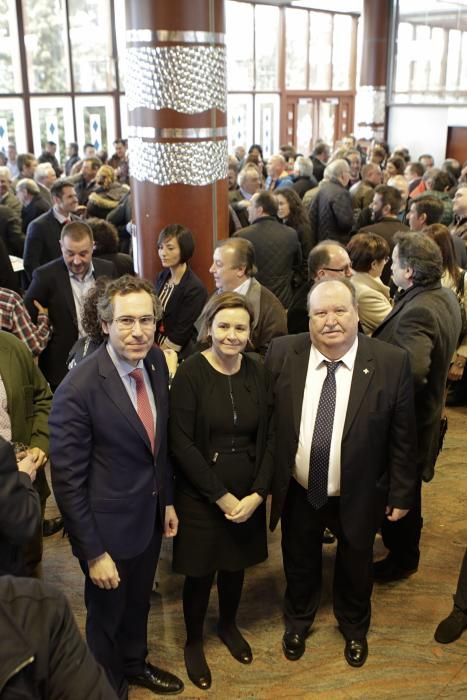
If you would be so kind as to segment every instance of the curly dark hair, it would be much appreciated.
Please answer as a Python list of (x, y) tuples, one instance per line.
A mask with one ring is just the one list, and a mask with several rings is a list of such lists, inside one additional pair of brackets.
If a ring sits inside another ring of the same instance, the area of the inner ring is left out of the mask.
[(98, 317), (97, 306), (98, 299), (103, 295), (108, 283), (112, 281), (108, 276), (101, 276), (96, 279), (95, 284), (87, 293), (84, 298), (82, 312), (82, 316), (81, 320), (83, 329), (85, 333), (94, 343), (102, 343), (105, 337), (102, 331), (101, 323)]
[(91, 229), (93, 234), (95, 246), (95, 252), (97, 255), (104, 254), (113, 254), (118, 252), (118, 247), (119, 241), (117, 229), (113, 224), (103, 219), (94, 217), (86, 220), (86, 222)]

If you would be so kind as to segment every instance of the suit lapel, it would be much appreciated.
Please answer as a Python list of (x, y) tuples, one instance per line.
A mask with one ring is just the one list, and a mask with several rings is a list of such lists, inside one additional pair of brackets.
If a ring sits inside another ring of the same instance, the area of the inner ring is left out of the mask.
[(367, 339), (363, 336), (359, 334), (359, 343), (354, 366), (348, 404), (343, 433), (342, 440), (343, 441), (351, 427), (353, 422), (359, 411), (361, 405), (374, 374), (374, 362)]
[(303, 398), (308, 367), (311, 344), (308, 341), (304, 347), (295, 351), (296, 354), (290, 354), (291, 368), (291, 388), (293, 408), (293, 419), (296, 435), (299, 436), (302, 410)]
[(63, 291), (63, 296), (66, 305), (70, 313), (73, 320), (74, 325), (78, 328), (78, 324), (72, 288), (69, 273), (66, 267), (65, 263), (59, 267), (59, 275), (61, 282), (61, 288)]
[(99, 373), (103, 380), (102, 385), (103, 389), (116, 406), (127, 421), (143, 440), (151, 451), (150, 442), (146, 430), (135, 409), (132, 403), (121, 378), (110, 357), (104, 343), (101, 349), (97, 351), (99, 354), (98, 362), (99, 368)]

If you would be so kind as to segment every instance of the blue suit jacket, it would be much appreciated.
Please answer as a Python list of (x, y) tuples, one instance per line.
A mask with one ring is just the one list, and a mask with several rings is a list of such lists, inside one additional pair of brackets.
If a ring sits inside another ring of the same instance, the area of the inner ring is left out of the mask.
[(75, 556), (83, 560), (93, 559), (106, 551), (115, 559), (127, 559), (137, 556), (147, 547), (155, 529), (163, 522), (165, 506), (172, 503), (172, 472), (167, 457), (168, 377), (165, 359), (162, 352), (156, 348), (151, 349), (144, 362), (152, 384), (157, 412), (155, 450), (152, 455), (149, 439), (104, 344), (68, 374), (56, 391), (49, 420), (50, 430), (50, 451), (53, 488)]

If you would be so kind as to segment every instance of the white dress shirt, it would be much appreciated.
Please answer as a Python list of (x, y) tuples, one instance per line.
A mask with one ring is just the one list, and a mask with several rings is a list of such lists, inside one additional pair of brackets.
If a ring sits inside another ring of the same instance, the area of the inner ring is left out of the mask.
[[(310, 350), (310, 354), (303, 398), (298, 446), (293, 474), (298, 483), (307, 490), (308, 484), (311, 445), (318, 406), (323, 384), (327, 374), (327, 368), (324, 363), (329, 360), (312, 345)], [(336, 403), (329, 459), (328, 486), (328, 496), (340, 496), (341, 452), (341, 444), (349, 397), (358, 343), (358, 336), (352, 346), (339, 360), (342, 364), (337, 369), (335, 373), (336, 385)]]
[(111, 359), (122, 381), (126, 391), (137, 413), (137, 403), (136, 380), (129, 374), (135, 369), (142, 369), (144, 381), (149, 400), (154, 422), (154, 426), (156, 426), (157, 415), (154, 395), (151, 383), (145, 366), (143, 360), (139, 361), (136, 367), (127, 362), (121, 357), (116, 352), (111, 344), (107, 342), (106, 348)]

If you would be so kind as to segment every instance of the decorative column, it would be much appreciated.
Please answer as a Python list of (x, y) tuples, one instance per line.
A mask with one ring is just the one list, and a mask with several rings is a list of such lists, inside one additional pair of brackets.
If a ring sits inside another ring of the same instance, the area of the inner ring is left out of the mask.
[(227, 143), (225, 21), (223, 0), (126, 0), (126, 67), (126, 92), (128, 108), (128, 128), (129, 156), (135, 233), (133, 239), (136, 266), (140, 275), (153, 281), (160, 267), (156, 246), (159, 231), (168, 224), (181, 223), (192, 230), (196, 240), (196, 251), (191, 266), (208, 287), (213, 287), (209, 271), (216, 240), (228, 236)]
[(390, 21), (392, 0), (364, 0), (363, 15), (363, 39), (360, 84), (358, 88), (356, 109), (357, 113), (357, 133), (360, 138), (371, 138), (384, 139), (386, 108), (386, 89), (388, 76), (389, 40)]

